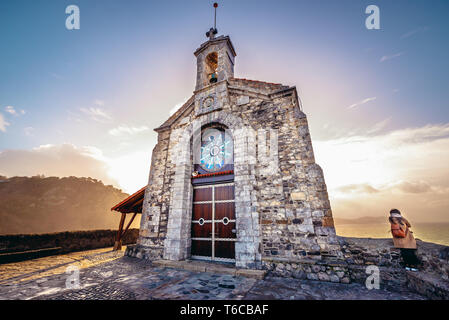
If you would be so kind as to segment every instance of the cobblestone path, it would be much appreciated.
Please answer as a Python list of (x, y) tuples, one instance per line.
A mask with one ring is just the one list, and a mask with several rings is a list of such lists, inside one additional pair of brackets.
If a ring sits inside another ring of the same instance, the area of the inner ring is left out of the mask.
[(69, 265), (75, 265), (80, 269), (94, 266), (100, 263), (114, 260), (123, 256), (123, 251), (113, 252), (111, 247), (99, 249), (76, 252), (62, 255), (52, 256), (36, 259), (19, 262), (0, 265), (0, 284), (25, 281), (39, 278), (56, 274), (64, 273), (66, 269)]
[[(229, 275), (196, 272), (166, 268), (153, 267), (149, 262), (123, 256), (123, 252), (112, 252), (109, 248), (85, 252), (75, 253), (63, 256), (51, 257), (4, 265), (0, 265), (0, 299), (79, 299), (100, 300), (109, 299), (113, 300), (134, 299), (138, 300), (149, 299), (188, 299), (197, 300), (220, 299), (226, 300), (277, 299), (385, 299), (389, 300), (400, 299), (424, 299), (424, 297), (405, 290), (399, 293), (385, 290), (369, 290), (359, 284), (338, 284), (267, 276), (264, 280), (259, 280)], [(64, 273), (69, 265), (76, 265), (80, 267), (79, 288), (66, 289), (66, 281), (72, 275)]]

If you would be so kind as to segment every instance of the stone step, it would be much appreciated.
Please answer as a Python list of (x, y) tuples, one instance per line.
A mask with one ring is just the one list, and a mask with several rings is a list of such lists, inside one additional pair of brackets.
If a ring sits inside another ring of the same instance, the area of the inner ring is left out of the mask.
[(220, 274), (228, 274), (236, 276), (259, 279), (264, 279), (267, 272), (266, 270), (243, 269), (239, 269), (229, 265), (222, 264), (209, 262), (188, 260), (181, 261), (163, 260), (156, 260), (151, 263), (155, 266), (187, 270), (197, 272), (206, 272)]

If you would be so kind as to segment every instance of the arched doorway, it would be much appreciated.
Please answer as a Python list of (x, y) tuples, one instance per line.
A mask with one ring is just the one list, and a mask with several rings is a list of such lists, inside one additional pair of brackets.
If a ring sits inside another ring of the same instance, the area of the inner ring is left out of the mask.
[(233, 152), (233, 138), (226, 128), (217, 124), (204, 127), (201, 132), (201, 142), (195, 150), (196, 154), (194, 166), (194, 175), (192, 179), (193, 191), (191, 234), (191, 259), (230, 262), (235, 262), (235, 244), (237, 239), (235, 209), (235, 200)]
[[(170, 136), (170, 143), (174, 146), (170, 154), (171, 161), (175, 166), (173, 180), (170, 185), (170, 201), (166, 235), (163, 254), (164, 259), (178, 261), (191, 258), (192, 248), (191, 231), (193, 212), (193, 190), (194, 186), (207, 185), (209, 176), (204, 176), (199, 172), (194, 176), (195, 170), (200, 162), (200, 149), (197, 145), (201, 145), (201, 138), (197, 138), (205, 127), (211, 124), (220, 124), (230, 132), (233, 144), (232, 174), (226, 172), (229, 166), (222, 169), (219, 173), (214, 175), (212, 183), (225, 182), (234, 183), (236, 228), (235, 255), (235, 266), (239, 268), (253, 268), (257, 269), (261, 267), (260, 243), (261, 239), (259, 224), (259, 214), (256, 201), (254, 173), (254, 165), (249, 162), (256, 158), (256, 136), (250, 133), (252, 129), (244, 124), (241, 118), (235, 116), (225, 111), (219, 111), (200, 115), (188, 126), (180, 130), (174, 130)], [(200, 171), (207, 175), (206, 171)], [(199, 159), (194, 159), (196, 155)]]

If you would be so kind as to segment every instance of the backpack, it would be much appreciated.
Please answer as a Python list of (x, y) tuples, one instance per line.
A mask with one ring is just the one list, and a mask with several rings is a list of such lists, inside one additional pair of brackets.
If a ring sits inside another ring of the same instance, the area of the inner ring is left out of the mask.
[(406, 236), (407, 231), (407, 227), (405, 225), (405, 230), (400, 227), (402, 226), (398, 223), (391, 223), (391, 232), (393, 236), (393, 237), (398, 238), (405, 238)]

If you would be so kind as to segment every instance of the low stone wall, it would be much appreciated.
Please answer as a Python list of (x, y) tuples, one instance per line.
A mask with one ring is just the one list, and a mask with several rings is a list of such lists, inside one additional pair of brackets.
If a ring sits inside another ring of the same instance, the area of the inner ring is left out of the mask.
[[(19, 235), (0, 235), (0, 254), (5, 254), (50, 248), (59, 248), (59, 254), (77, 251), (94, 249), (108, 247), (113, 247), (117, 231), (115, 230), (94, 230), (92, 231), (84, 231), (66, 232), (43, 234)], [(139, 229), (129, 229), (122, 241), (123, 244), (131, 244), (137, 241)]]
[[(378, 266), (380, 273), (380, 286), (389, 290), (400, 292), (409, 288), (431, 299), (449, 299), (449, 247), (442, 245), (417, 240), (419, 258), (422, 262), (419, 272), (407, 272), (402, 265), (400, 250), (394, 247), (392, 239), (351, 238), (343, 237), (338, 237), (344, 258), (339, 260), (323, 259), (291, 259), (271, 257), (263, 257), (262, 268), (275, 276), (343, 283), (355, 282), (365, 284), (366, 280), (370, 273), (367, 274), (367, 266)], [(127, 246), (125, 255), (150, 260), (160, 259), (162, 253), (158, 247), (153, 250), (141, 250), (139, 245)]]
[[(400, 254), (400, 249), (395, 248), (391, 239), (350, 238), (340, 237), (342, 249), (345, 259), (349, 265), (359, 265), (363, 266), (374, 265), (387, 268), (398, 268), (402, 269), (402, 260)], [(417, 240), (418, 252), (418, 256), (422, 262), (420, 269), (425, 272), (438, 274), (444, 282), (449, 279), (449, 247), (447, 246)]]
[[(328, 261), (323, 261), (310, 259), (294, 260), (294, 261), (283, 258), (269, 257), (263, 259), (262, 264), (262, 269), (268, 271), (273, 275), (283, 277), (292, 277), (300, 279), (304, 279), (325, 281), (346, 283), (350, 283), (349, 272), (347, 266), (344, 262)], [(163, 250), (159, 247), (155, 247), (151, 249), (147, 246), (144, 247), (138, 244), (127, 246), (125, 253), (126, 256), (138, 258), (152, 261), (162, 259)]]
[(418, 256), (422, 263), (418, 272), (414, 272), (406, 271), (402, 265), (400, 250), (394, 247), (392, 239), (348, 238), (340, 237), (341, 245), (344, 256), (347, 262), (351, 280), (360, 283), (365, 283), (367, 277), (366, 268), (371, 265), (379, 266), (380, 274), (380, 284), (390, 290), (400, 290), (405, 287), (409, 288), (432, 299), (449, 299), (449, 247), (447, 246), (417, 240)]
[(276, 276), (345, 283), (355, 282), (365, 284), (367, 277), (372, 273), (367, 273), (367, 266), (378, 266), (380, 273), (380, 285), (388, 290), (399, 291), (409, 288), (432, 299), (449, 299), (449, 247), (442, 245), (417, 240), (418, 250), (418, 256), (422, 262), (419, 272), (408, 272), (403, 268), (400, 249), (394, 247), (392, 239), (350, 238), (338, 237), (343, 255), (343, 259), (334, 261), (326, 259), (314, 260), (274, 259), (263, 258), (263, 268)]
[(301, 279), (315, 280), (340, 283), (350, 283), (349, 271), (347, 265), (343, 262), (336, 262), (313, 260), (286, 260), (284, 261), (276, 259), (277, 260), (265, 258), (262, 264), (263, 269), (268, 270), (272, 275), (284, 277), (291, 277)]
[(449, 300), (449, 281), (442, 281), (437, 275), (426, 273), (407, 272), (407, 286), (414, 291), (426, 296), (430, 299), (437, 300)]

